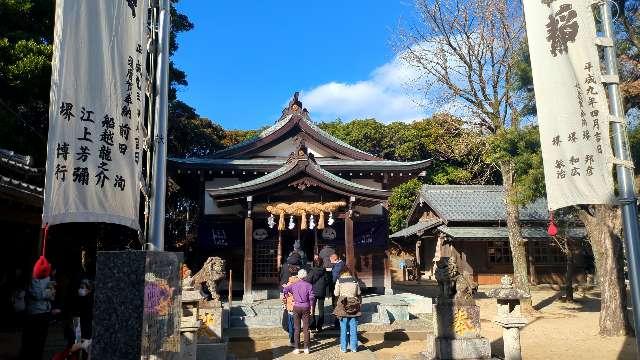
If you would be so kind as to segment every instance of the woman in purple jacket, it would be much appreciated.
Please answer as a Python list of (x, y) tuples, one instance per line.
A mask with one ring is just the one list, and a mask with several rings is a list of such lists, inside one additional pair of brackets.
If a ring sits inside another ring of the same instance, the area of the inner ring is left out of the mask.
[(289, 293), (293, 295), (294, 303), (293, 309), (294, 317), (294, 355), (299, 353), (300, 334), (301, 322), (303, 327), (304, 337), (304, 352), (309, 355), (309, 346), (310, 338), (309, 329), (310, 309), (314, 299), (312, 284), (304, 280), (307, 276), (307, 271), (301, 268), (296, 276), (301, 280), (284, 288), (282, 293), (286, 294)]

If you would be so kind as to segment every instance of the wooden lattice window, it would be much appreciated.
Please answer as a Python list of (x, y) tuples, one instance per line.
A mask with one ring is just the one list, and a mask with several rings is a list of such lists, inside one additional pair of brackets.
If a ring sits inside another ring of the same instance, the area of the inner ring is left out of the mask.
[(261, 241), (254, 241), (254, 257), (253, 261), (254, 265), (254, 278), (257, 283), (270, 283), (274, 282), (277, 283), (279, 276), (277, 265), (277, 241), (266, 239)]
[(488, 246), (489, 264), (511, 264), (512, 260), (510, 247), (508, 241), (488, 241)]
[(533, 254), (534, 262), (537, 264), (561, 264), (565, 261), (565, 257), (559, 247), (553, 243), (545, 241), (534, 241), (532, 250)]

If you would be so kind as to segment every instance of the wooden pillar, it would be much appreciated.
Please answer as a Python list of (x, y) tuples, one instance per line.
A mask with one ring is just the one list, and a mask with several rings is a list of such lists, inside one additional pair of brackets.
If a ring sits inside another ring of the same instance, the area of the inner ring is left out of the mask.
[(385, 251), (384, 260), (384, 294), (389, 295), (393, 295), (392, 284), (391, 274), (390, 267), (390, 261), (389, 250)]
[(355, 271), (355, 252), (353, 240), (353, 211), (352, 206), (355, 199), (354, 197), (351, 197), (349, 204), (349, 208), (347, 214), (345, 217), (345, 238), (346, 260), (347, 266), (353, 271)]
[(243, 302), (250, 303), (252, 302), (252, 288), (253, 266), (253, 219), (251, 218), (252, 206), (252, 197), (248, 195), (247, 199), (248, 205), (247, 216), (245, 219), (245, 238), (244, 261), (244, 267)]

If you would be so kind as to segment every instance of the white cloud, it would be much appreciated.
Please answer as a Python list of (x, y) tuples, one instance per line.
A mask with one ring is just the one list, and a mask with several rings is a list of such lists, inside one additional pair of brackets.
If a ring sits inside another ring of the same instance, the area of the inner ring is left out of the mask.
[(318, 121), (334, 120), (340, 118), (346, 121), (365, 118), (375, 118), (382, 122), (403, 121), (407, 122), (416, 120), (426, 117), (431, 112), (423, 105), (424, 101), (423, 97), (409, 85), (421, 78), (421, 74), (408, 64), (397, 57), (391, 61), (373, 70), (368, 79), (352, 83), (332, 82), (326, 83), (302, 92), (301, 99), (305, 107), (309, 109), (314, 119)]

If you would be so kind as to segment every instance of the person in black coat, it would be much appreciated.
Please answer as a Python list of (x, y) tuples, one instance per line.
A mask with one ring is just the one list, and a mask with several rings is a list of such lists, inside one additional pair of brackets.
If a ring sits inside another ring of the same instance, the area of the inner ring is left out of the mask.
[[(310, 328), (321, 332), (324, 321), (324, 302), (326, 294), (326, 272), (320, 257), (316, 255), (314, 258), (313, 265), (307, 276), (306, 281), (312, 284), (313, 291), (315, 296), (311, 309), (311, 315)], [(314, 316), (316, 307), (318, 308), (318, 318)]]
[(286, 262), (282, 265), (281, 269), (280, 278), (280, 283), (281, 287), (285, 285), (288, 282), (290, 275), (291, 277), (290, 270), (291, 265), (296, 267), (294, 276), (301, 267), (301, 257), (297, 254), (293, 254), (287, 258)]

